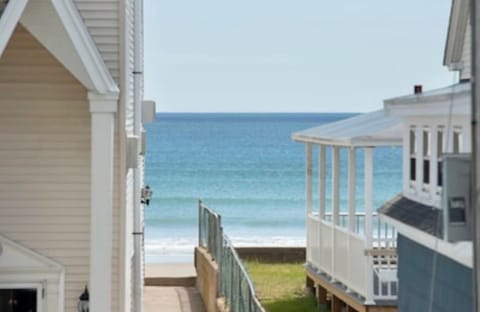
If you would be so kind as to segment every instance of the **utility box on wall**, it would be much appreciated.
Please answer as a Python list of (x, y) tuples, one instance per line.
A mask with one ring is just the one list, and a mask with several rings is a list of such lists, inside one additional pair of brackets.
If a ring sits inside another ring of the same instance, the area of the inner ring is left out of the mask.
[(472, 239), (472, 229), (473, 217), (471, 207), (471, 162), (469, 154), (445, 154), (443, 157), (443, 197), (442, 201), (444, 225), (444, 239), (450, 242), (465, 241)]
[(151, 123), (155, 121), (156, 113), (156, 103), (153, 101), (148, 101), (146, 100), (142, 102), (142, 122), (145, 123)]

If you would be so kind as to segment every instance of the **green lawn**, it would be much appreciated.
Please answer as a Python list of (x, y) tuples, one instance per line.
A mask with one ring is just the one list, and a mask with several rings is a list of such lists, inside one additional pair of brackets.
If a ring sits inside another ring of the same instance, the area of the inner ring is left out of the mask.
[(288, 263), (274, 264), (251, 261), (246, 261), (245, 265), (254, 283), (256, 292), (262, 304), (268, 312), (321, 312), (326, 311), (316, 308), (315, 299), (313, 296), (306, 296), (304, 291), (305, 285), (305, 272), (302, 263)]

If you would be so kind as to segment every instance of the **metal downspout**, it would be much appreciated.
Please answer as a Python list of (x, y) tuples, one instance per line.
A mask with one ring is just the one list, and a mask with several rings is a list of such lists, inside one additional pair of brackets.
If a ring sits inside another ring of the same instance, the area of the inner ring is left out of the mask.
[(472, 40), (472, 69), (471, 85), (472, 94), (471, 117), (472, 145), (472, 164), (473, 168), (472, 191), (472, 208), (474, 223), (473, 244), (474, 264), (473, 262), (474, 274), (474, 279), (473, 283), (474, 287), (474, 310), (480, 312), (480, 234), (480, 193), (479, 189), (480, 183), (480, 151), (478, 150), (480, 147), (480, 128), (476, 125), (480, 117), (476, 115), (480, 113), (480, 85), (477, 80), (477, 76), (480, 75), (480, 58), (477, 56), (480, 51), (480, 20), (480, 4), (478, 0), (471, 0), (471, 12)]

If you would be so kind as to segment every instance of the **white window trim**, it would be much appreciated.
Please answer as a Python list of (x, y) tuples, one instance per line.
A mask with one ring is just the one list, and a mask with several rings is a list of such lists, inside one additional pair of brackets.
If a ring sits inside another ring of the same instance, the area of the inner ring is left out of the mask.
[(36, 289), (37, 303), (36, 307), (37, 311), (38, 312), (42, 312), (43, 310), (43, 298), (42, 294), (44, 290), (44, 285), (41, 283), (2, 283), (4, 282), (0, 283), (0, 289)]

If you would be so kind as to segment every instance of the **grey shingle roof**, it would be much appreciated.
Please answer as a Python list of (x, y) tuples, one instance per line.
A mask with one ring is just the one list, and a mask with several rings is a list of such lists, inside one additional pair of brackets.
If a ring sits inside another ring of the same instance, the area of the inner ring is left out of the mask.
[(398, 195), (379, 208), (378, 212), (398, 221), (418, 229), (431, 235), (441, 238), (443, 237), (443, 218), (442, 211), (434, 207), (425, 205), (407, 198), (401, 195)]

